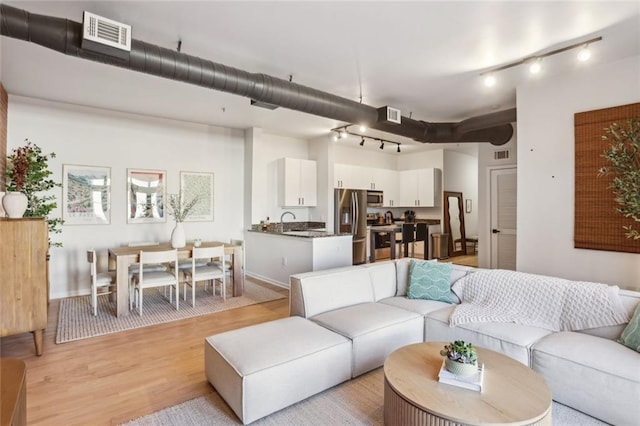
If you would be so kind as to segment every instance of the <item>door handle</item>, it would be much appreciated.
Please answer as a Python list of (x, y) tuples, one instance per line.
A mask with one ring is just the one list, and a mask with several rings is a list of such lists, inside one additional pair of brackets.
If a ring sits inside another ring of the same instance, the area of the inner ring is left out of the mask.
[(496, 229), (492, 229), (492, 233), (496, 234), (501, 232), (499, 231), (501, 230)]

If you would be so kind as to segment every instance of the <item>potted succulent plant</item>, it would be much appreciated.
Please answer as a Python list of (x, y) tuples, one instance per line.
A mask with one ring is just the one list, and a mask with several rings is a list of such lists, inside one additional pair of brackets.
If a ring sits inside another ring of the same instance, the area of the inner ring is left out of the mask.
[[(6, 199), (9, 194), (18, 192), (26, 195), (26, 210), (17, 216), (9, 217), (46, 217), (50, 233), (61, 233), (62, 218), (50, 218), (49, 214), (57, 207), (55, 195), (42, 195), (42, 193), (61, 186), (51, 178), (52, 173), (49, 169), (48, 163), (49, 159), (55, 158), (55, 153), (44, 154), (41, 148), (25, 138), (25, 145), (13, 149), (11, 154), (7, 156), (7, 167), (5, 173), (7, 194), (3, 199), (3, 207), (6, 203)], [(50, 243), (54, 246), (61, 246), (61, 243)], [(9, 212), (5, 206), (5, 211)]]
[(468, 376), (473, 374), (478, 371), (477, 362), (477, 355), (476, 348), (470, 343), (466, 343), (462, 340), (458, 340), (445, 345), (440, 354), (445, 357), (445, 369), (454, 374), (464, 376)]

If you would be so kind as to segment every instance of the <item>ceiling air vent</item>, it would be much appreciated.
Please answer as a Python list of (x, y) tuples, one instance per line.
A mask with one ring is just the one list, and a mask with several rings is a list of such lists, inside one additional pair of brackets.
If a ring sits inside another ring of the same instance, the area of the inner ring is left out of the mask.
[(110, 56), (122, 58), (126, 58), (131, 50), (131, 26), (108, 19), (89, 12), (84, 11), (83, 20), (83, 36), (81, 48)]
[(378, 122), (397, 124), (401, 124), (401, 110), (386, 106), (377, 109), (378, 113)]
[(505, 160), (510, 158), (509, 151), (510, 150), (501, 150), (499, 151), (494, 151), (494, 160)]

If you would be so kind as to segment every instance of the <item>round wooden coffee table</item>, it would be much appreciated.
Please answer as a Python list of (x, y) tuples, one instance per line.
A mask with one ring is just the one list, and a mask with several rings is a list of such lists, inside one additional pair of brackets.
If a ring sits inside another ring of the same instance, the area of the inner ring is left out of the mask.
[(427, 342), (402, 347), (389, 355), (384, 364), (385, 385), (384, 390), (384, 425), (456, 425), (460, 424), (477, 425), (551, 425), (551, 392), (541, 377), (531, 369), (511, 358), (487, 349), (477, 348), (479, 362), (484, 364), (484, 383), (482, 393), (438, 382), (438, 375), (443, 358), (438, 352), (445, 346), (444, 342)]

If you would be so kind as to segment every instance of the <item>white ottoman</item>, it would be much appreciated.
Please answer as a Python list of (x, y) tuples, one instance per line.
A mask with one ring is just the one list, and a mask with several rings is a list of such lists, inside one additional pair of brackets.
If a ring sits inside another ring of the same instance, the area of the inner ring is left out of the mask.
[(294, 316), (210, 336), (205, 339), (205, 372), (208, 380), (242, 421), (247, 424), (340, 383), (351, 379), (351, 357), (352, 345), (350, 340), (301, 317)]

